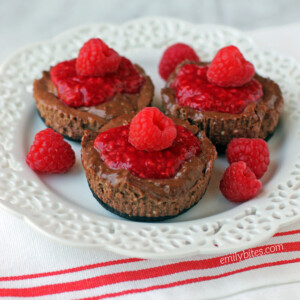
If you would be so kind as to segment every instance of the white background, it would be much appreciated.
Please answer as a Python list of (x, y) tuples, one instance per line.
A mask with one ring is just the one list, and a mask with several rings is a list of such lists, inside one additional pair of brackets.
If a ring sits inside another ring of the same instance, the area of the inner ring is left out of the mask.
[(167, 16), (182, 19), (194, 23), (214, 23), (232, 26), (245, 30), (250, 30), (265, 27), (282, 25), (300, 21), (300, 0), (294, 0), (49, 0), (0, 0), (0, 62), (13, 51), (24, 45), (48, 39), (65, 30), (78, 25), (100, 22), (122, 23), (134, 18), (145, 16)]

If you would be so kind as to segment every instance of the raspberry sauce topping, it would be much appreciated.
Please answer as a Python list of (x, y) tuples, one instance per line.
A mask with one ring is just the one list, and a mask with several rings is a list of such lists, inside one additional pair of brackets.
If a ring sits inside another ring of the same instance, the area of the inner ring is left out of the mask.
[(177, 131), (177, 135), (172, 145), (166, 149), (159, 151), (155, 151), (149, 152), (141, 150), (137, 150), (128, 140), (129, 136), (129, 131), (130, 125), (127, 125), (106, 130), (98, 135), (94, 142), (94, 146), (99, 153), (101, 158), (110, 169), (126, 169), (133, 173), (136, 176), (145, 179), (162, 179), (174, 177), (181, 166), (183, 162), (196, 155), (200, 152), (200, 141), (188, 130), (181, 126), (176, 126)]
[(263, 96), (262, 85), (255, 79), (251, 79), (250, 81), (239, 87), (221, 87), (209, 82), (207, 76), (208, 66), (198, 66), (194, 64), (186, 64), (181, 68), (173, 82), (171, 83), (171, 87), (175, 89), (177, 102), (182, 106), (188, 106), (199, 111), (216, 111), (218, 112), (235, 114), (243, 112), (246, 106), (259, 100)]
[(62, 62), (53, 67), (50, 71), (51, 79), (57, 89), (58, 98), (62, 100), (66, 104), (71, 107), (90, 106), (97, 105), (110, 100), (118, 93), (123, 93), (134, 94), (139, 92), (142, 85), (144, 84), (145, 80), (138, 72), (133, 65), (128, 59), (121, 57), (121, 60), (117, 70), (111, 73), (107, 73), (102, 76), (86, 76), (78, 75), (76, 71), (76, 59)]

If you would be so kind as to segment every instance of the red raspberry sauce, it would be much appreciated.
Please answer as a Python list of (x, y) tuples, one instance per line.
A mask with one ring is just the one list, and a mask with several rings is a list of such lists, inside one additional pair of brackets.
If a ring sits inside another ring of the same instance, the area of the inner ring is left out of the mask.
[(118, 93), (125, 93), (134, 94), (139, 92), (141, 87), (145, 81), (144, 77), (141, 76), (128, 59), (123, 57), (117, 71), (113, 73), (109, 73), (103, 76), (95, 77), (89, 77), (77, 75), (76, 70), (76, 59), (62, 62), (53, 67), (50, 71), (51, 79), (57, 89), (58, 97), (69, 106), (73, 107), (88, 106), (94, 106), (110, 100)]
[(173, 143), (169, 148), (159, 151), (149, 152), (137, 149), (129, 143), (128, 138), (130, 125), (122, 126), (121, 127), (113, 128), (99, 134), (94, 142), (94, 146), (100, 154), (101, 158), (110, 169), (126, 169), (133, 173), (136, 176), (145, 179), (162, 179), (174, 177), (181, 166), (183, 162), (196, 155), (200, 152), (200, 146), (201, 142), (188, 130), (181, 126), (176, 126), (177, 130), (177, 136)]
[(215, 111), (225, 113), (237, 114), (242, 112), (248, 104), (258, 101), (263, 95), (262, 85), (257, 80), (252, 79), (247, 83), (240, 87), (220, 87), (207, 81), (207, 74), (208, 66), (198, 66), (194, 64), (186, 64), (181, 68), (173, 82), (171, 83), (171, 87), (175, 89), (177, 101), (182, 106), (188, 106), (199, 111)]

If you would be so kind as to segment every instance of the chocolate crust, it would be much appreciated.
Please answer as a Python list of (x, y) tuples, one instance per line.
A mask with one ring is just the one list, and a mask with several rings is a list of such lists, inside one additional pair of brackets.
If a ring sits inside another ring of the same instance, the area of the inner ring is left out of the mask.
[(283, 104), (283, 99), (281, 91), (279, 87), (275, 82), (268, 78), (264, 78), (257, 74), (253, 77), (262, 84), (263, 90), (263, 97), (256, 103), (249, 104), (241, 114), (233, 114), (210, 111), (198, 111), (188, 107), (182, 107), (177, 103), (174, 89), (171, 88), (171, 84), (182, 66), (188, 64), (206, 65), (208, 63), (198, 63), (187, 61), (183, 61), (176, 69), (167, 80), (166, 87), (161, 91), (164, 110), (167, 116), (178, 118), (189, 121), (191, 124), (196, 125), (199, 129), (204, 131), (209, 139), (217, 146), (225, 146), (234, 138), (244, 137), (249, 138), (259, 138), (266, 139), (274, 130), (278, 123)]
[[(135, 176), (125, 169), (115, 170), (108, 168), (101, 159), (99, 154), (93, 145), (95, 139), (98, 133), (89, 131), (85, 131), (81, 144), (81, 155), (82, 163), (88, 182), (93, 193), (101, 204), (109, 210), (128, 219), (142, 221), (160, 221), (165, 219), (174, 217), (187, 210), (200, 201), (206, 190), (211, 176), (214, 162), (217, 156), (215, 148), (206, 136), (204, 132), (199, 132), (198, 137), (201, 141), (201, 149), (199, 154), (184, 162), (177, 174), (173, 178), (165, 179), (142, 179)], [(99, 131), (104, 131), (109, 128), (115, 127), (128, 124), (133, 116), (131, 113), (127, 118), (119, 118), (118, 122), (115, 120)], [(180, 125), (183, 125), (181, 120), (179, 120)]]
[(74, 108), (67, 106), (64, 102), (57, 98), (57, 92), (55, 87), (50, 78), (50, 75), (48, 71), (43, 72), (42, 78), (34, 81), (33, 88), (33, 95), (35, 99), (37, 110), (47, 126), (52, 128), (56, 131), (72, 140), (80, 141), (83, 135), (85, 130), (99, 131), (101, 127), (111, 120), (122, 115), (126, 115), (131, 112), (135, 112), (136, 113), (145, 107), (150, 105), (154, 94), (154, 87), (150, 77), (146, 75), (143, 69), (139, 65), (134, 65), (139, 72), (145, 78), (145, 82), (138, 94), (116, 94), (112, 100), (99, 105), (90, 107)]
[[(135, 216), (131, 216), (125, 213), (122, 213), (110, 206), (101, 200), (94, 192), (89, 185), (89, 187), (94, 197), (102, 207), (111, 212), (121, 217), (125, 218), (129, 220), (140, 222), (158, 222), (166, 220), (175, 217), (173, 216), (153, 217), (145, 217)], [(177, 216), (182, 214), (189, 210), (190, 208), (180, 212)], [(196, 202), (192, 207), (197, 204)]]

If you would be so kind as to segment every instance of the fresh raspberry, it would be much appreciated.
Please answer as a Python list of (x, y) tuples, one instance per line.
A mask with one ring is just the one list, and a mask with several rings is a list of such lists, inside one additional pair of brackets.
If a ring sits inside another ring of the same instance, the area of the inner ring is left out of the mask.
[(220, 183), (220, 189), (223, 195), (229, 200), (235, 202), (241, 202), (246, 201), (252, 198), (257, 195), (262, 186), (260, 180), (256, 179), (255, 174), (247, 166), (245, 162), (239, 161), (240, 162), (235, 162), (230, 165), (226, 170)]
[(208, 81), (219, 86), (226, 87), (237, 87), (242, 86), (246, 83), (250, 81), (253, 76), (254, 76), (255, 72), (254, 66), (244, 58), (242, 54), (237, 47), (233, 46), (229, 46), (223, 48), (219, 50), (209, 66), (207, 74)]
[(177, 130), (174, 123), (171, 119), (167, 117), (155, 107), (146, 107), (137, 114), (132, 120), (130, 125), (129, 136), (129, 141), (135, 148), (139, 150), (152, 151), (157, 151), (165, 149), (171, 146), (177, 134)]
[(55, 132), (53, 129), (48, 128), (41, 131), (36, 134), (34, 140), (26, 157), (26, 162), (33, 170), (48, 173), (63, 173), (67, 171), (74, 165), (75, 161), (75, 154), (71, 147), (63, 138), (60, 134)]
[(76, 63), (76, 70), (78, 74), (82, 76), (102, 76), (108, 73), (115, 72), (118, 68), (121, 61), (121, 56), (117, 52), (110, 48), (100, 39), (93, 38), (86, 42), (82, 47), (79, 52)]
[(234, 162), (241, 161), (245, 162), (258, 179), (262, 177), (266, 171), (270, 162), (268, 145), (265, 141), (261, 139), (239, 138), (235, 138), (228, 144), (226, 152), (227, 159), (230, 164)]
[(167, 48), (163, 54), (159, 64), (159, 73), (161, 77), (166, 81), (169, 76), (175, 69), (178, 64), (187, 59), (188, 60), (194, 61), (196, 62), (200, 61), (200, 60), (194, 49), (187, 45), (182, 43), (177, 43)]

